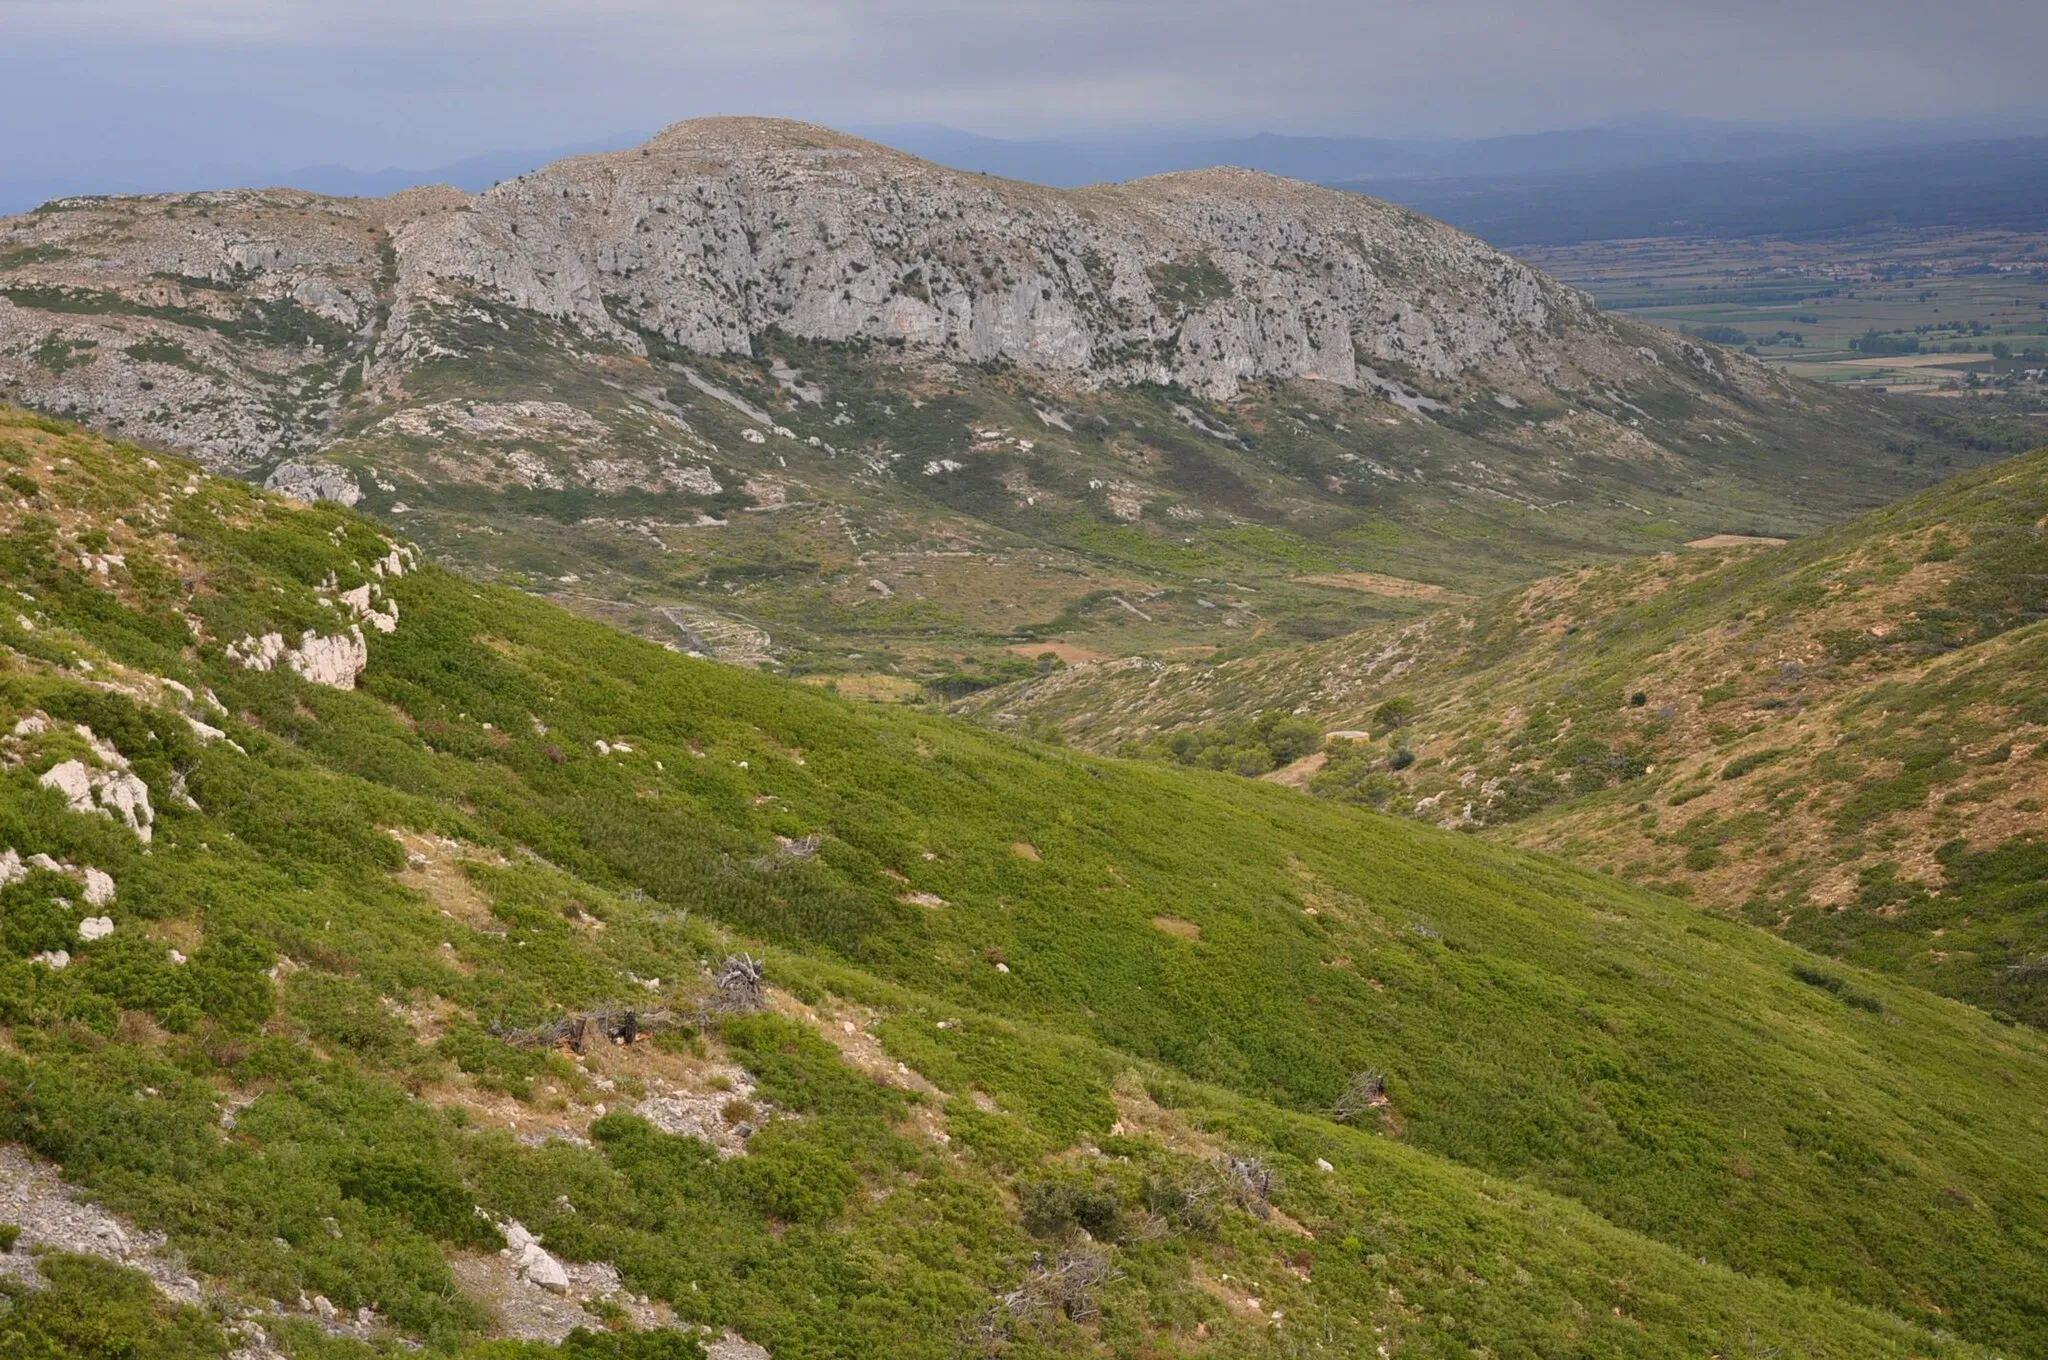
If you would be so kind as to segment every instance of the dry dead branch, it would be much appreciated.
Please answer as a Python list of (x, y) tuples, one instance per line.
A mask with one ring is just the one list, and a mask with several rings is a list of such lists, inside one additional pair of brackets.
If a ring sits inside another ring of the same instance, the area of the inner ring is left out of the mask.
[(1370, 1110), (1388, 1105), (1383, 1074), (1374, 1068), (1353, 1073), (1332, 1109), (1332, 1116), (1336, 1121), (1348, 1123), (1359, 1119)]
[(1216, 1164), (1237, 1203), (1259, 1218), (1266, 1218), (1270, 1212), (1270, 1198), (1274, 1182), (1273, 1173), (1262, 1159), (1255, 1157), (1239, 1157), (1226, 1154), (1217, 1159)]
[(1092, 1250), (1080, 1249), (1061, 1253), (1050, 1262), (1042, 1252), (1036, 1255), (1030, 1270), (1018, 1287), (1002, 1295), (984, 1320), (983, 1329), (990, 1334), (1007, 1329), (1007, 1322), (1038, 1323), (1060, 1315), (1077, 1322), (1088, 1322), (1100, 1314), (1095, 1293), (1121, 1275), (1105, 1253)]
[(722, 962), (715, 981), (716, 990), (710, 1009), (727, 1014), (750, 1014), (766, 1009), (765, 974), (763, 965), (745, 953), (729, 956)]

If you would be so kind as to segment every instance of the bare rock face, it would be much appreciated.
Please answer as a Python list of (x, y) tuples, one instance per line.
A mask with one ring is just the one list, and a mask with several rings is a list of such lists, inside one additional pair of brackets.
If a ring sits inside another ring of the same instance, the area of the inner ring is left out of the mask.
[(362, 494), (359, 484), (348, 470), (335, 464), (314, 460), (288, 460), (276, 467), (264, 481), (265, 488), (299, 500), (309, 502), (330, 501), (350, 508), (360, 501)]
[(400, 234), (400, 291), (426, 296), (455, 279), (629, 344), (640, 330), (704, 353), (745, 351), (771, 327), (814, 340), (898, 340), (971, 361), (1002, 360), (1088, 382), (1173, 382), (1226, 398), (1246, 379), (1312, 377), (1351, 387), (1380, 383), (1376, 368), (1400, 367), (1450, 382), (1475, 373), (1516, 385), (1554, 382), (1569, 365), (1555, 332), (1598, 324), (1589, 301), (1464, 234), (1378, 201), (1243, 170), (1207, 170), (1067, 193), (958, 173), (820, 127), (755, 119), (711, 119), (675, 126), (636, 152), (564, 161), (480, 195), (467, 210), (420, 220)]
[[(1320, 379), (1421, 411), (1442, 400), (1621, 383), (1665, 369), (1723, 386), (1754, 378), (1617, 325), (1580, 295), (1456, 230), (1376, 200), (1244, 170), (1214, 169), (1067, 192), (956, 172), (821, 127), (757, 118), (680, 123), (634, 151), (566, 160), (477, 196), (427, 189), (369, 202), (282, 191), (64, 200), (0, 223), (0, 378), (22, 400), (195, 451), (214, 467), (246, 474), (278, 460), (270, 484), (290, 495), (350, 503), (363, 492), (349, 472), (311, 456), (336, 441), (348, 411), (404, 400), (411, 375), (541, 321), (611, 353), (642, 354), (650, 338), (705, 354), (748, 353), (770, 330), (811, 340), (888, 342), (951, 360), (1011, 363), (1072, 387), (1165, 382), (1224, 399), (1250, 380)], [(517, 431), (552, 412), (448, 406), (439, 419)], [(793, 371), (786, 384), (801, 399), (817, 399)], [(710, 476), (680, 464), (670, 479)]]
[(234, 191), (210, 194), (61, 200), (36, 213), (0, 222), (0, 258), (23, 262), (0, 274), (0, 374), (14, 381), (21, 398), (40, 406), (77, 412), (128, 434), (188, 448), (218, 468), (246, 471), (279, 449), (317, 447), (343, 390), (342, 370), (375, 323), (384, 268), (380, 231), (368, 204), (290, 191)]

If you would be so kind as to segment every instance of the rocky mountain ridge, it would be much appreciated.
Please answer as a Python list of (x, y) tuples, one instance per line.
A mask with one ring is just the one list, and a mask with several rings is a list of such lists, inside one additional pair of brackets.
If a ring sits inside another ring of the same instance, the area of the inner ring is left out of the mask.
[(1153, 382), (1227, 400), (1248, 381), (1312, 379), (1389, 396), (1404, 405), (1494, 391), (1508, 400), (1629, 383), (1671, 363), (1740, 388), (1767, 381), (1691, 344), (1642, 334), (1597, 314), (1590, 300), (1471, 238), (1387, 203), (1240, 170), (1204, 170), (1066, 193), (950, 171), (826, 129), (761, 118), (682, 123), (636, 151), (572, 158), (475, 196), (430, 188), (379, 200), (335, 199), (286, 190), (59, 201), (0, 226), (0, 372), (22, 400), (120, 424), (130, 434), (196, 447), (221, 466), (251, 468), (279, 451), (320, 443), (342, 400), (359, 388), (398, 396), (410, 369), (449, 350), (435, 316), (499, 307), (570, 326), (573, 339), (644, 354), (648, 337), (697, 353), (747, 355), (770, 332), (824, 341), (905, 344), (964, 362), (1017, 365), (1076, 387)]
[(1484, 593), (1574, 566), (1722, 531), (1802, 535), (1925, 485), (1983, 445), (1920, 431), (1907, 407), (1774, 378), (1742, 356), (1597, 312), (1586, 297), (1449, 228), (1364, 197), (1225, 168), (1066, 192), (954, 172), (822, 128), (755, 118), (682, 123), (640, 149), (566, 160), (476, 196), (439, 188), (362, 201), (281, 190), (62, 200), (0, 223), (0, 397), (173, 451), (298, 497), (355, 505), (469, 574), (514, 584), (693, 652), (863, 675), (898, 698), (969, 664), (984, 680), (1055, 645), (1097, 654), (1333, 635), (1413, 612), (1431, 589)]

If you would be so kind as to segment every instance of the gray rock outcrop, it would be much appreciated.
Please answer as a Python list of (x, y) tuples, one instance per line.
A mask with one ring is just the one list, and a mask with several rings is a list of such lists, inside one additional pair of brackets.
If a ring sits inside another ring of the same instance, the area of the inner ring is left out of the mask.
[(273, 469), (264, 482), (265, 488), (302, 501), (312, 502), (329, 501), (351, 508), (361, 500), (362, 491), (352, 473), (336, 464), (314, 460), (288, 460)]
[[(353, 503), (362, 489), (349, 471), (319, 458), (346, 411), (403, 398), (414, 372), (540, 323), (614, 352), (643, 353), (650, 337), (701, 354), (749, 354), (765, 335), (896, 344), (951, 360), (1011, 363), (1072, 387), (1171, 382), (1216, 399), (1257, 380), (1320, 379), (1424, 411), (1449, 398), (1621, 383), (1664, 370), (1727, 386), (1752, 378), (1599, 314), (1590, 300), (1465, 234), (1381, 201), (1244, 170), (1219, 168), (1067, 192), (952, 171), (819, 126), (727, 117), (678, 124), (634, 151), (565, 160), (476, 196), (425, 189), (370, 202), (278, 190), (64, 201), (57, 210), (0, 220), (0, 372), (25, 400), (193, 450), (214, 467), (245, 473), (274, 463), (268, 484), (293, 496)], [(784, 365), (783, 387), (807, 402), (823, 393)]]

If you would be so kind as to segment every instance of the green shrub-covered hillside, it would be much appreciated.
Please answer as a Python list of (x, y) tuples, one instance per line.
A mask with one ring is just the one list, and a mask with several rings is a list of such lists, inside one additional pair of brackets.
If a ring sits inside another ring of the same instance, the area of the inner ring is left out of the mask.
[[(1257, 775), (1277, 771), (1313, 794), (1402, 813), (1566, 858), (1775, 929), (1808, 948), (1889, 973), (2040, 1028), (2048, 1023), (2048, 915), (2043, 915), (2043, 810), (2048, 803), (2048, 448), (1957, 476), (1932, 490), (1788, 545), (1707, 540), (1686, 550), (1573, 573), (1483, 600), (1449, 603), (1415, 624), (1213, 663), (1073, 668), (976, 695), (971, 705), (1088, 748), (1116, 749)], [(1325, 738), (1268, 751), (1247, 739), (1273, 715)]]
[(1560, 863), (1222, 773), (1099, 759), (680, 657), (527, 597), (447, 575), (348, 512), (287, 502), (47, 422), (0, 415), (0, 587), (0, 1154), (120, 1228), (125, 1252), (66, 1241), (31, 1203), (0, 1283), (0, 1354), (178, 1358), (258, 1344), (320, 1360), (400, 1351), (653, 1360), (698, 1354), (822, 1356), (2048, 1355), (2048, 1042), (1961, 1006)]

